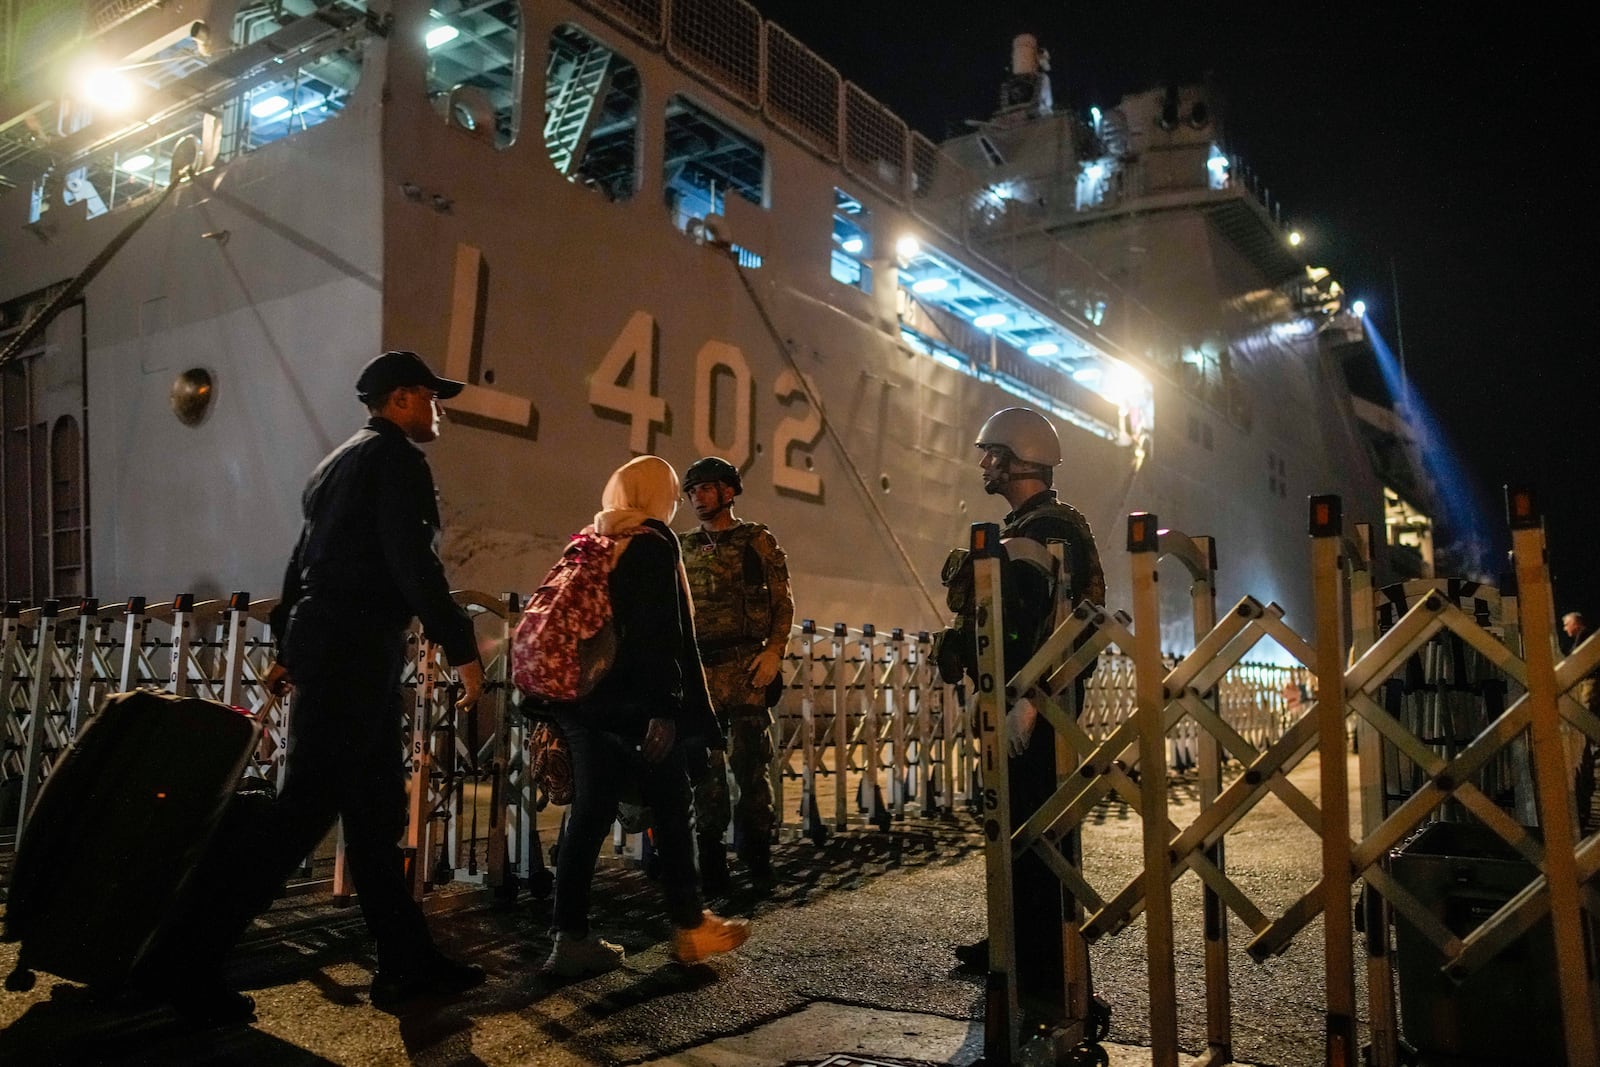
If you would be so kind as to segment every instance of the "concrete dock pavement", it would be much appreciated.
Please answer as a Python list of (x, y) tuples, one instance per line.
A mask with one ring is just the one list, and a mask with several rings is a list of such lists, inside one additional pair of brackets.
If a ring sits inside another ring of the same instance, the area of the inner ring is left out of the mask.
[[(735, 865), (735, 888), (717, 910), (754, 919), (754, 936), (738, 951), (696, 967), (668, 960), (668, 929), (655, 887), (639, 869), (604, 867), (595, 880), (595, 930), (629, 952), (622, 970), (582, 981), (554, 983), (537, 974), (549, 946), (549, 902), (524, 895), (508, 906), (477, 890), (446, 889), (430, 894), (431, 925), (448, 953), (486, 965), (486, 985), (455, 999), (417, 1002), (391, 1015), (369, 1004), (373, 948), (357, 908), (313, 897), (287, 898), (256, 923), (229, 965), (227, 980), (257, 998), (258, 1021), (249, 1027), (194, 1033), (161, 1006), (124, 999), (101, 1003), (79, 987), (45, 976), (27, 993), (0, 993), (0, 1064), (454, 1065), (592, 1067), (669, 1063), (732, 1067), (818, 1063), (839, 1055), (856, 1061), (972, 1064), (982, 1055), (983, 977), (957, 970), (953, 947), (984, 935), (983, 856), (977, 824), (964, 814), (949, 820), (906, 820), (889, 831), (849, 828), (819, 846), (805, 840), (776, 847), (777, 885), (759, 894)], [(1235, 1054), (1254, 1064), (1291, 1067), (1322, 1062), (1321, 936), (1310, 930), (1283, 956), (1256, 966), (1242, 954), (1248, 931), (1234, 927)], [(1269, 808), (1240, 824), (1241, 846), (1230, 851), (1230, 872), (1264, 907), (1283, 906), (1316, 878), (1316, 837), (1285, 832), (1292, 817)], [(1112, 1005), (1110, 1063), (1149, 1064), (1143, 925), (1091, 945), (1096, 992)], [(1182, 1045), (1193, 1055), (1203, 1044), (1203, 953), (1198, 885), (1191, 876), (1178, 883), (1175, 907), (1183, 922), (1177, 960)], [(1091, 818), (1086, 855), (1095, 884), (1107, 889), (1137, 875), (1140, 820), (1119, 804), (1105, 804)], [(1176, 819), (1192, 819), (1193, 791), (1180, 785), (1172, 791)], [(0, 972), (11, 970), (17, 946), (2, 944)]]

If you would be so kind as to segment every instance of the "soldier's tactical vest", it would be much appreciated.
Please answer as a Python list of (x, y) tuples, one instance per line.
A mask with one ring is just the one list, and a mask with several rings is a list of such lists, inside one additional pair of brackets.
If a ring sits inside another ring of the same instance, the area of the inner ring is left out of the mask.
[(755, 545), (755, 539), (767, 529), (762, 523), (742, 522), (725, 531), (709, 535), (703, 528), (680, 535), (684, 562), (695, 607), (694, 621), (699, 646), (704, 651), (766, 641), (770, 633), (772, 618), (771, 594), (763, 560)]
[[(942, 570), (941, 579), (946, 588), (947, 605), (954, 614), (951, 626), (935, 636), (933, 654), (943, 680), (954, 685), (966, 676), (976, 677), (977, 669), (974, 659), (973, 570), (967, 549), (951, 550)], [(1020, 538), (1040, 540), (1031, 530), (1046, 519), (1065, 520), (1075, 529), (1081, 544), (1093, 544), (1086, 521), (1076, 509), (1059, 501), (1034, 508), (1000, 532), (1001, 544)], [(1074, 602), (1085, 595), (1088, 575), (1076, 573), (1071, 557), (1061, 560), (1063, 571), (1058, 580), (1064, 579)], [(1034, 649), (1048, 634), (1014, 634), (1009, 638)], [(1081, 677), (1088, 678), (1096, 664), (1091, 663)]]

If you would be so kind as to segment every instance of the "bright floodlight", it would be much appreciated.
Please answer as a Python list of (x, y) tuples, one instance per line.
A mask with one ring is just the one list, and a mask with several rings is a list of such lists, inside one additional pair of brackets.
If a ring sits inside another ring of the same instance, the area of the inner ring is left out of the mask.
[(1303, 240), (1303, 235), (1298, 231), (1291, 231), (1288, 236), (1288, 240), (1291, 246), (1297, 246), (1301, 244)]
[(125, 111), (133, 105), (135, 97), (135, 88), (132, 81), (117, 71), (109, 68), (98, 68), (83, 75), (79, 84), (80, 96), (92, 106), (116, 112)]
[(433, 50), (457, 38), (461, 32), (455, 26), (448, 24), (441, 24), (428, 31), (425, 38), (426, 49)]
[(1039, 342), (1029, 346), (1026, 351), (1029, 356), (1040, 358), (1046, 357), (1057, 354), (1059, 350), (1059, 346), (1053, 342)]
[(1355, 300), (1351, 306), (1351, 310), (1354, 315), (1359, 318), (1365, 316), (1367, 308), (1364, 301), (1360, 300)]
[(289, 108), (289, 101), (283, 95), (272, 95), (258, 101), (250, 107), (250, 112), (253, 117), (260, 119), (266, 119), (277, 115)]
[(850, 237), (842, 242), (842, 249), (846, 252), (852, 254), (857, 254), (861, 252), (864, 246), (863, 240), (859, 237)]
[(1002, 325), (1007, 322), (1007, 316), (997, 312), (992, 312), (975, 317), (972, 321), (974, 326), (983, 329), (988, 329)]
[(929, 294), (942, 291), (948, 287), (949, 283), (947, 279), (940, 277), (930, 277), (921, 279), (913, 283), (912, 288), (915, 293), (922, 294)]
[(1090, 113), (1092, 121), (1097, 124), (1102, 120), (1102, 113), (1100, 109), (1092, 106), (1090, 109)]
[(139, 173), (149, 169), (154, 164), (154, 158), (146, 153), (140, 153), (122, 161), (117, 168), (127, 173)]
[(899, 257), (908, 260), (913, 258), (920, 253), (920, 243), (914, 236), (906, 235), (899, 238), (896, 244), (896, 250)]
[(1086, 177), (1092, 182), (1097, 182), (1104, 176), (1105, 170), (1103, 165), (1097, 162), (1090, 165), (1086, 168), (1085, 173)]
[(1144, 378), (1134, 369), (1122, 364), (1115, 364), (1104, 382), (1101, 394), (1120, 407), (1128, 406), (1137, 399), (1147, 386)]

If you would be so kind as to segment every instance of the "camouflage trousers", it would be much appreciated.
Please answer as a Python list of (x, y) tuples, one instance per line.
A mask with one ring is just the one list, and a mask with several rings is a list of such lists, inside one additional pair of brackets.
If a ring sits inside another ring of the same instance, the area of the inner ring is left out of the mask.
[[(708, 755), (706, 772), (694, 785), (694, 809), (696, 836), (704, 846), (721, 840), (731, 819), (734, 823), (741, 853), (764, 850), (775, 824), (774, 801), (769, 774), (774, 753), (770, 731), (771, 715), (762, 702), (762, 695), (748, 686), (748, 669), (743, 662), (707, 668), (707, 679), (713, 703), (728, 732), (728, 751), (711, 750)], [(737, 802), (732, 798), (728, 772), (731, 768)]]

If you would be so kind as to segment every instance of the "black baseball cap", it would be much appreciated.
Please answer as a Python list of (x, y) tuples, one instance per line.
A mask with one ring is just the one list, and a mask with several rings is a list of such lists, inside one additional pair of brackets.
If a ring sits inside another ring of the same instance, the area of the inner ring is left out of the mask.
[(409, 351), (388, 351), (368, 362), (355, 383), (358, 396), (364, 403), (400, 387), (427, 386), (441, 399), (450, 399), (461, 393), (465, 386), (463, 382), (441, 378), (434, 373), (416, 352)]

